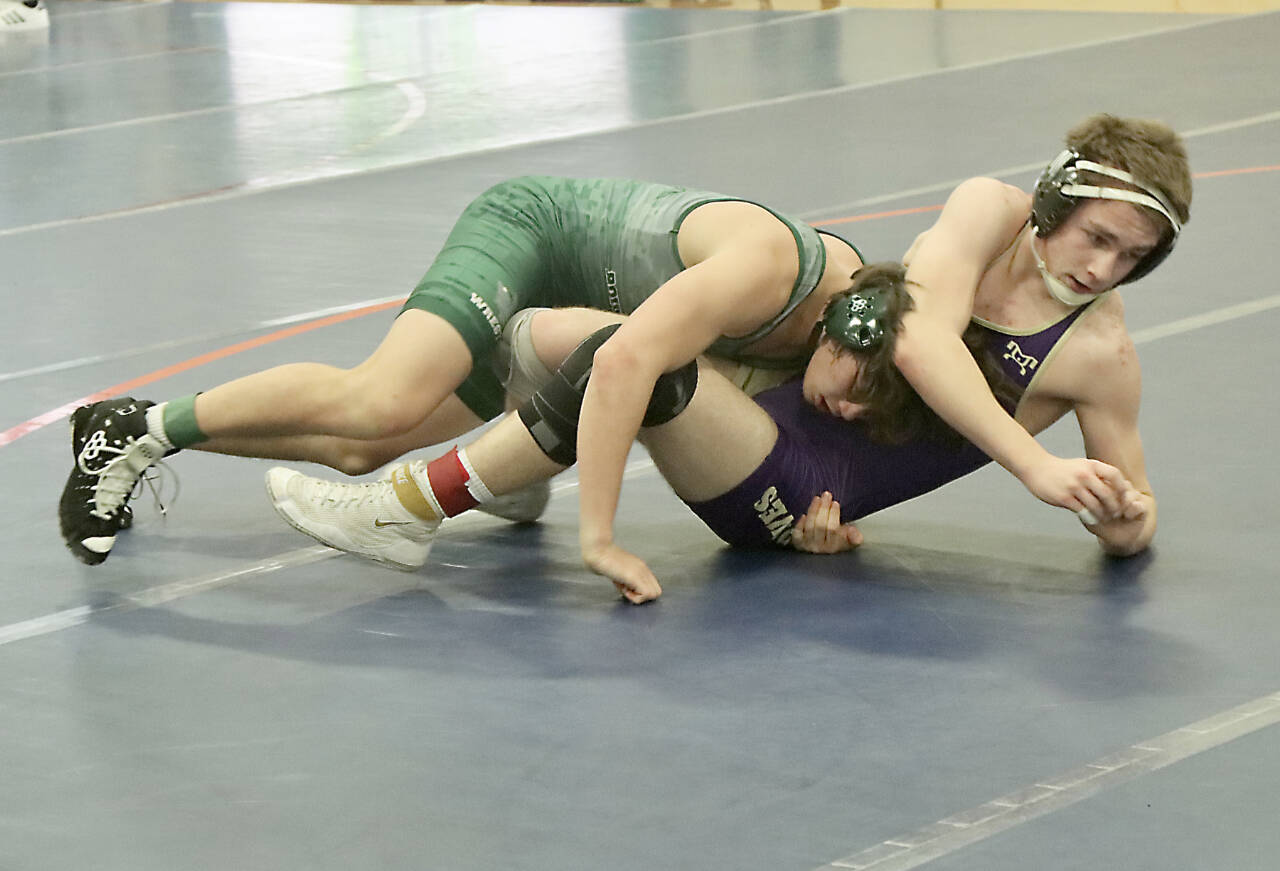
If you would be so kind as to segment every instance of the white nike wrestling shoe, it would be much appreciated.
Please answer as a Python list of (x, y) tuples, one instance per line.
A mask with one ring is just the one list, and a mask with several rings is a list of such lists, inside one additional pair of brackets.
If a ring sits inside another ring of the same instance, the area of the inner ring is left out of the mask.
[(328, 481), (282, 467), (274, 467), (266, 473), (266, 487), (276, 512), (294, 528), (328, 546), (372, 560), (403, 571), (414, 571), (424, 564), (441, 522), (424, 521), (407, 510), (397, 497), (390, 480), (351, 484)]
[(41, 30), (49, 28), (49, 16), (42, 0), (0, 0), (0, 33), (7, 31), (20, 31)]

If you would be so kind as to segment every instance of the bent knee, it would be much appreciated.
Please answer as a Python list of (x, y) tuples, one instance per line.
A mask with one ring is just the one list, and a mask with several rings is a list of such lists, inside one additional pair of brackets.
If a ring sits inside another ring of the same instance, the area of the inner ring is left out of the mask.
[(335, 461), (331, 464), (334, 469), (347, 476), (355, 477), (372, 473), (380, 468), (392, 459), (382, 460), (381, 455), (355, 450), (345, 450), (333, 459)]
[(372, 377), (358, 369), (349, 371), (331, 408), (347, 422), (345, 429), (348, 435), (364, 440), (379, 440), (403, 435), (416, 427), (433, 411), (438, 399), (428, 384), (415, 388), (408, 384), (398, 384), (389, 379)]
[(372, 473), (401, 456), (401, 452), (394, 441), (367, 441), (359, 439), (320, 437), (311, 441), (304, 455), (299, 455), (296, 459), (316, 462), (344, 475), (354, 477)]
[(362, 421), (361, 428), (367, 440), (379, 440), (390, 439), (405, 435), (416, 428), (429, 414), (432, 409), (427, 405), (414, 402), (406, 402), (384, 397), (374, 400), (366, 400), (358, 406), (358, 413)]

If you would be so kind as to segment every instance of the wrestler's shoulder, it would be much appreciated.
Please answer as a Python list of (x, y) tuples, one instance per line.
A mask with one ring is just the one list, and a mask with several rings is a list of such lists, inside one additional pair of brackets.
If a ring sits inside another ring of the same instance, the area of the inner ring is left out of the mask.
[(989, 207), (1007, 208), (1012, 211), (1023, 212), (1029, 209), (1031, 198), (1029, 193), (1018, 187), (995, 178), (980, 176), (966, 179), (952, 191), (949, 201), (974, 203)]
[(1136, 374), (1136, 351), (1133, 339), (1125, 322), (1123, 301), (1118, 292), (1113, 291), (1092, 305), (1089, 311), (1083, 315), (1061, 353), (1064, 363), (1095, 378), (1104, 373), (1123, 374), (1127, 364), (1132, 363)]

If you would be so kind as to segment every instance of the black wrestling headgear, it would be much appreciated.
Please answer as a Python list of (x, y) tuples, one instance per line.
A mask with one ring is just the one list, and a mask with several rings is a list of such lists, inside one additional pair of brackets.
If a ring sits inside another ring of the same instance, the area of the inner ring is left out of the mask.
[[(1042, 238), (1046, 237), (1061, 225), (1078, 205), (1080, 198), (1107, 199), (1133, 203), (1156, 211), (1169, 222), (1173, 232), (1163, 235), (1160, 243), (1132, 268), (1120, 284), (1135, 281), (1149, 273), (1166, 258), (1173, 248), (1182, 227), (1166, 197), (1157, 190), (1143, 183), (1127, 172), (1084, 159), (1075, 151), (1068, 149), (1061, 152), (1041, 174), (1034, 188), (1031, 221), (1037, 235)], [(1136, 185), (1140, 191), (1082, 183), (1079, 176), (1084, 170)]]
[(842, 298), (837, 298), (828, 305), (822, 324), (825, 333), (839, 344), (856, 351), (868, 351), (879, 345), (886, 334), (889, 294), (881, 290), (874, 289), (867, 291), (852, 291)]

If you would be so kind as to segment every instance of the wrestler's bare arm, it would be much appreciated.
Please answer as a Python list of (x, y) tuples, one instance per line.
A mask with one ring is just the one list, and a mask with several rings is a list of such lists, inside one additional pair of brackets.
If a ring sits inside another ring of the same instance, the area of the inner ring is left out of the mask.
[(1133, 343), (1123, 324), (1123, 308), (1118, 296), (1112, 295), (1091, 318), (1095, 328), (1086, 335), (1072, 338), (1073, 347), (1057, 365), (1064, 364), (1056, 375), (1064, 379), (1082, 434), (1087, 455), (1119, 468), (1130, 484), (1123, 496), (1123, 510), (1118, 518), (1087, 526), (1107, 552), (1121, 557), (1136, 554), (1148, 546), (1156, 531), (1156, 501), (1146, 472), (1143, 448), (1138, 423), (1141, 388), (1141, 371)]
[(1120, 473), (1107, 465), (1082, 459), (1065, 461), (1048, 453), (1000, 407), (960, 337), (971, 317), (976, 290), (988, 266), (1015, 241), (1030, 209), (1027, 194), (993, 179), (973, 178), (960, 185), (950, 196), (937, 222), (910, 249), (907, 278), (917, 309), (905, 316), (894, 359), (918, 393), (940, 416), (1020, 480), (1034, 495), (1046, 502), (1076, 511), (1086, 507), (1098, 517), (1111, 518), (1119, 511)]
[[(702, 502), (727, 491), (761, 464), (776, 441), (777, 429), (769, 415), (728, 379), (701, 358), (697, 388), (690, 402), (679, 415), (665, 424), (644, 430), (641, 439), (664, 478), (683, 499)], [(469, 459), (493, 492), (503, 494), (559, 472), (563, 468), (543, 454), (518, 418), (510, 415), (468, 446)], [(568, 308), (533, 313), (529, 335), (533, 351), (545, 367), (556, 367), (583, 338), (606, 324), (627, 321), (625, 317), (595, 310)], [(592, 551), (588, 564), (593, 570), (609, 579), (630, 602), (641, 603), (661, 595), (660, 582), (643, 559), (614, 545)]]
[(706, 257), (671, 279), (645, 301), (595, 355), (593, 373), (584, 397), (579, 425), (580, 540), (586, 565), (599, 571), (618, 549), (613, 543), (613, 525), (626, 455), (637, 433), (657, 376), (691, 361), (721, 335), (739, 335), (767, 321), (783, 307), (799, 267), (794, 238), (781, 222), (761, 210), (766, 219), (759, 232), (737, 227), (731, 240), (721, 246), (709, 245)]

